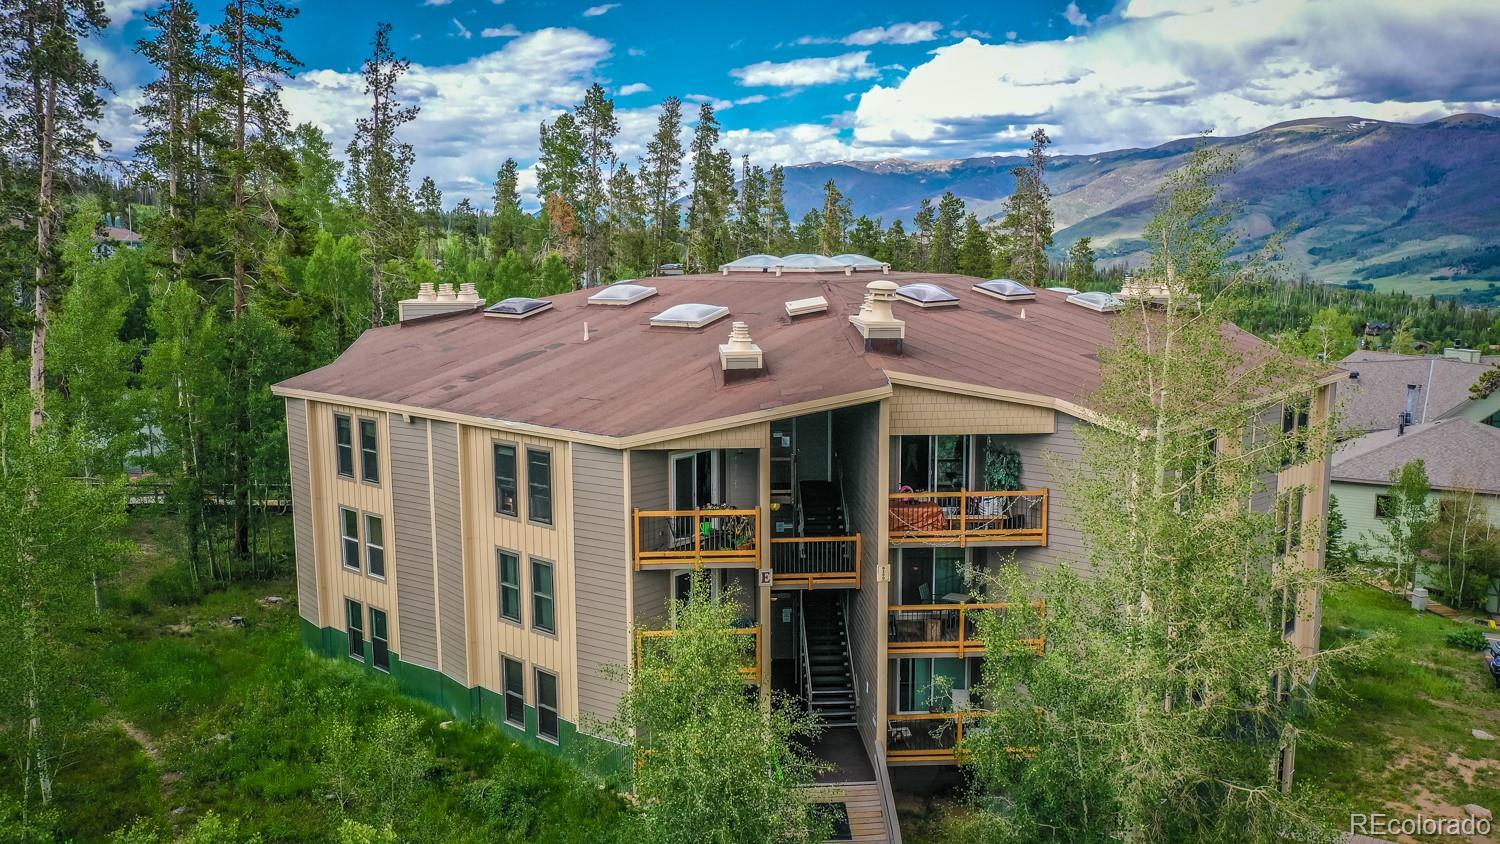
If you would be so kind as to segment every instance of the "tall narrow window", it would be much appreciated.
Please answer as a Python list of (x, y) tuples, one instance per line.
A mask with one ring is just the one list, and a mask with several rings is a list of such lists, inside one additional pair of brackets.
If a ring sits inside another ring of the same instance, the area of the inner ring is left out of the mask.
[(370, 617), (370, 630), (372, 646), (372, 662), (376, 668), (388, 672), (390, 668), (389, 646), (387, 628), (387, 617), (384, 611), (371, 607), (369, 611)]
[(377, 438), (377, 427), (375, 419), (359, 418), (361, 465), (361, 479), (366, 482), (375, 483), (380, 483)]
[(556, 742), (559, 737), (558, 694), (558, 679), (555, 675), (538, 669), (535, 673), (537, 704), (537, 732), (540, 737)]
[(541, 560), (531, 559), (531, 585), (533, 601), (533, 627), (546, 633), (556, 633), (555, 617), (553, 567), (551, 563)]
[(371, 514), (365, 514), (364, 520), (365, 526), (365, 542), (367, 571), (371, 576), (385, 578), (383, 527), (383, 521), (381, 517)]
[(552, 500), (551, 453), (545, 450), (527, 449), (528, 518), (532, 521), (550, 525), (553, 519)]
[(340, 508), (342, 562), (345, 567), (357, 572), (361, 569), (360, 557), (359, 518), (357, 511), (347, 508)]
[(520, 661), (502, 656), (502, 667), (504, 691), (504, 715), (505, 721), (524, 730), (525, 724), (524, 667)]
[(510, 444), (497, 443), (493, 444), (493, 467), (495, 490), (495, 509), (497, 514), (512, 516), (517, 516), (517, 472), (516, 447)]
[(346, 630), (348, 642), (348, 653), (350, 657), (363, 661), (364, 656), (363, 645), (363, 607), (360, 603), (346, 598)]
[(499, 614), (502, 619), (521, 624), (521, 591), (518, 555), (497, 548), (497, 578), (499, 585)]
[(334, 418), (335, 430), (337, 471), (340, 476), (352, 479), (354, 475), (354, 458), (352, 424), (349, 415), (336, 414)]

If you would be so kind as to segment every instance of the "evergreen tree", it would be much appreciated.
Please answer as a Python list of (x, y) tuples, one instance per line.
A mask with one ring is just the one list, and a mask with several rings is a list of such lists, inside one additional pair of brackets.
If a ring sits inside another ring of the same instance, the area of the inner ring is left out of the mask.
[(782, 255), (791, 253), (792, 227), (785, 203), (785, 173), (782, 165), (773, 165), (769, 172), (765, 204), (766, 208), (766, 219), (765, 242), (761, 251), (769, 254)]
[(194, 115), (207, 90), (208, 80), (202, 51), (203, 47), (196, 9), (190, 0), (170, 0), (145, 15), (145, 24), (154, 36), (137, 41), (136, 50), (154, 69), (158, 77), (143, 87), (144, 100), (135, 113), (145, 128), (136, 153), (150, 168), (152, 174), (166, 183), (165, 214), (148, 232), (167, 247), (173, 273), (179, 273), (186, 260), (189, 223), (196, 209), (196, 194), (188, 186), (202, 182), (204, 165), (200, 155), (199, 127)]
[(348, 347), (358, 332), (358, 326), (368, 324), (371, 301), (367, 275), (362, 269), (361, 244), (353, 235), (337, 237), (330, 231), (319, 231), (316, 244), (304, 267), (303, 286), (307, 295), (315, 298), (323, 304), (313, 340), (315, 353), (314, 366), (329, 362)]
[(548, 254), (542, 263), (539, 271), (534, 280), (533, 287), (529, 295), (539, 298), (556, 295), (572, 291), (577, 287), (573, 273), (566, 261), (556, 252)]
[(692, 188), (688, 213), (688, 266), (695, 271), (713, 271), (721, 264), (733, 259), (731, 253), (733, 246), (729, 223), (729, 215), (735, 195), (732, 165), (728, 152), (719, 148), (720, 129), (711, 104), (705, 103), (700, 106), (699, 119), (691, 145), (692, 161)]
[(909, 271), (917, 269), (913, 256), (912, 239), (907, 233), (903, 221), (897, 217), (884, 234), (880, 249), (874, 256), (890, 264), (893, 269), (900, 271)]
[(646, 200), (638, 180), (627, 165), (622, 164), (611, 177), (609, 184), (609, 217), (608, 222), (610, 266), (610, 281), (649, 275), (649, 235), (646, 229)]
[(815, 208), (805, 213), (793, 232), (791, 242), (788, 248), (788, 252), (811, 253), (818, 250), (823, 231), (823, 217), (821, 209)]
[(341, 236), (352, 233), (351, 213), (338, 189), (343, 173), (343, 162), (332, 155), (332, 147), (321, 130), (311, 123), (302, 123), (293, 128), (291, 139), (291, 154), (295, 165), (296, 177), (290, 182), (287, 202), (296, 214), (315, 230), (326, 231)]
[(1038, 285), (1046, 279), (1049, 266), (1046, 251), (1053, 243), (1053, 218), (1050, 206), (1050, 191), (1044, 180), (1046, 165), (1050, 158), (1046, 151), (1050, 139), (1043, 129), (1038, 128), (1031, 135), (1032, 144), (1027, 156), (1027, 164), (1012, 171), (1015, 181), (1015, 190), (1008, 202), (1005, 216), (1001, 224), (1006, 233), (1012, 274), (1023, 283)]
[(929, 198), (925, 197), (920, 201), (918, 210), (913, 218), (912, 249), (913, 269), (920, 270), (930, 269), (932, 262), (932, 246), (936, 221), (936, 210)]
[(880, 257), (884, 245), (880, 219), (872, 219), (865, 215), (861, 215), (854, 220), (849, 237), (849, 247), (854, 253), (872, 257)]
[(452, 214), (452, 230), (456, 243), (460, 248), (460, 253), (466, 261), (476, 256), (479, 248), (479, 221), (477, 213), (469, 199), (465, 197), (458, 202)]
[(747, 155), (742, 158), (742, 175), (737, 214), (737, 251), (741, 256), (765, 251), (768, 234), (767, 196), (768, 182), (766, 172), (760, 166), (751, 166)]
[(958, 255), (958, 273), (982, 278), (987, 275), (993, 264), (993, 256), (988, 233), (979, 222), (977, 216), (971, 213), (965, 218), (963, 235)]
[(525, 216), (520, 205), (518, 164), (514, 158), (507, 158), (498, 170), (494, 186), (494, 208), (489, 235), (491, 260), (499, 261), (506, 252), (523, 248), (524, 242)]
[(1092, 290), (1096, 278), (1095, 263), (1095, 254), (1092, 248), (1090, 237), (1085, 236), (1078, 239), (1068, 251), (1067, 273), (1066, 277), (1067, 285), (1079, 290)]
[(641, 181), (650, 227), (650, 273), (655, 276), (660, 265), (672, 257), (680, 223), (680, 216), (676, 202), (684, 185), (681, 174), (684, 151), (680, 138), (682, 119), (681, 101), (674, 96), (663, 101), (656, 131), (641, 162)]
[(844, 198), (832, 178), (824, 186), (824, 202), (821, 217), (821, 226), (817, 247), (822, 254), (830, 256), (843, 253), (852, 219), (851, 203)]
[(612, 140), (619, 132), (620, 126), (614, 112), (614, 101), (607, 96), (603, 87), (597, 81), (586, 91), (583, 103), (575, 109), (582, 142), (582, 181), (577, 210), (584, 239), (584, 269), (585, 286), (599, 284), (601, 269), (607, 261), (609, 244), (606, 231), (609, 195), (609, 180), (616, 163)]
[(492, 275), (487, 282), (477, 285), (477, 289), (486, 302), (493, 303), (509, 298), (530, 295), (533, 286), (532, 275), (526, 261), (514, 250), (508, 250), (498, 262)]
[(563, 112), (551, 124), (543, 123), (540, 130), (540, 149), (536, 167), (539, 191), (542, 201), (542, 216), (546, 226), (543, 248), (548, 252), (555, 252), (571, 263), (579, 258), (581, 228), (577, 213), (580, 200), (584, 154), (584, 139), (573, 113)]
[(436, 243), (442, 231), (443, 221), (442, 195), (431, 176), (424, 176), (416, 194), (415, 201), (419, 224), (423, 233), (425, 254), (431, 256), (435, 253)]
[(959, 269), (959, 254), (963, 234), (962, 227), (967, 212), (963, 200), (950, 192), (944, 193), (939, 202), (931, 232), (927, 271), (941, 273), (956, 273)]
[(391, 24), (378, 22), (371, 44), (371, 53), (363, 63), (364, 94), (371, 99), (371, 111), (356, 122), (354, 137), (349, 142), (350, 197), (360, 217), (360, 227), (371, 268), (371, 326), (384, 325), (387, 315), (385, 263), (409, 254), (413, 205), (408, 182), (415, 154), (410, 144), (400, 141), (396, 132), (418, 115), (419, 106), (402, 104), (397, 98), (397, 89), (410, 61), (396, 56), (390, 44)]

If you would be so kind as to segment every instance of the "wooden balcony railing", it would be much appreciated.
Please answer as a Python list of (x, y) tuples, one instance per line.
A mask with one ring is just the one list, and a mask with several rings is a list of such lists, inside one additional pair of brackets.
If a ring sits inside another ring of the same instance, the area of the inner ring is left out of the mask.
[[(977, 617), (980, 612), (1007, 609), (1013, 605), (1005, 603), (969, 603), (965, 604), (931, 604), (899, 605), (889, 607), (888, 653), (892, 656), (909, 655), (921, 653), (953, 653), (960, 657), (985, 654), (986, 645), (977, 635)], [(1041, 637), (1021, 640), (1023, 644), (1040, 654), (1046, 644)], [(1045, 602), (1032, 605), (1041, 613), (1045, 614)]]
[[(739, 671), (747, 682), (756, 683), (760, 681), (763, 652), (763, 639), (760, 626), (730, 628), (727, 632), (740, 636), (748, 637), (743, 650), (742, 661)], [(663, 630), (637, 630), (636, 637), (635, 664), (640, 669), (644, 652), (651, 642), (678, 635), (680, 631), (673, 629)]]
[(858, 587), (860, 579), (862, 535), (831, 537), (801, 537), (773, 538), (769, 540), (774, 584), (778, 586), (802, 586), (809, 589), (820, 587), (849, 586)]
[(955, 763), (961, 755), (959, 748), (970, 722), (989, 713), (979, 710), (967, 710), (958, 712), (902, 714), (889, 716), (887, 734), (886, 757), (893, 762)]
[(1015, 491), (893, 492), (889, 494), (890, 539), (894, 542), (922, 541), (965, 544), (972, 541), (1030, 541), (1045, 545), (1047, 541), (1049, 490), (1042, 489)]
[(635, 566), (637, 570), (649, 567), (692, 567), (712, 564), (759, 565), (760, 508), (736, 509), (709, 509), (683, 510), (635, 510)]

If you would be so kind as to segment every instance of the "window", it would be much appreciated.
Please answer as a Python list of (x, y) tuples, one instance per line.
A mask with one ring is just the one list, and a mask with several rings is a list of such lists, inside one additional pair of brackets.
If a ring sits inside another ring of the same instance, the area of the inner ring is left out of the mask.
[(531, 584), (533, 603), (533, 628), (549, 633), (555, 633), (555, 621), (553, 567), (551, 563), (541, 560), (531, 559)]
[(983, 658), (920, 658), (898, 659), (898, 712), (907, 713), (924, 712), (947, 708), (955, 704), (954, 698), (968, 699), (972, 680), (979, 676)]
[(387, 617), (384, 611), (372, 607), (369, 609), (370, 621), (373, 665), (378, 669), (389, 672), (390, 667), (389, 646), (387, 628)]
[(556, 742), (559, 738), (558, 693), (558, 681), (557, 676), (538, 669), (535, 673), (537, 704), (537, 732), (540, 737)]
[(348, 652), (350, 657), (363, 661), (364, 656), (363, 647), (363, 607), (360, 603), (346, 598), (346, 630), (348, 642)]
[(359, 524), (359, 517), (356, 511), (346, 508), (340, 508), (342, 543), (342, 560), (345, 567), (357, 572), (361, 570), (360, 555)]
[(960, 435), (939, 435), (935, 436), (901, 436), (899, 446), (898, 485), (917, 491), (949, 492), (968, 489), (968, 472), (969, 437)]
[(493, 466), (495, 489), (495, 510), (497, 514), (512, 516), (517, 516), (516, 446), (496, 442), (493, 446)]
[(1278, 495), (1276, 517), (1280, 549), (1283, 553), (1291, 554), (1300, 550), (1302, 546), (1303, 521), (1302, 512), (1306, 489), (1300, 485)]
[(337, 471), (340, 476), (352, 479), (354, 475), (354, 461), (351, 418), (347, 415), (337, 414), (334, 418), (335, 424)]
[(1377, 494), (1375, 500), (1375, 518), (1383, 520), (1393, 518), (1394, 512), (1394, 501), (1393, 496), (1386, 494)]
[(499, 614), (502, 619), (518, 623), (522, 623), (521, 610), (521, 591), (519, 569), (519, 559), (517, 555), (497, 548), (497, 578), (499, 585)]
[(548, 525), (552, 524), (552, 496), (551, 455), (550, 451), (527, 448), (527, 461), (528, 507), (528, 518), (532, 521)]
[(367, 571), (370, 576), (385, 578), (383, 531), (383, 521), (381, 517), (370, 514), (365, 514), (365, 542)]
[(521, 662), (502, 655), (502, 668), (504, 692), (504, 721), (525, 730), (524, 668)]
[(1295, 404), (1290, 402), (1283, 405), (1283, 431), (1286, 447), (1282, 460), (1282, 467), (1289, 465), (1299, 458), (1305, 457), (1308, 451), (1307, 432), (1309, 425), (1309, 408), (1305, 403)]
[(359, 418), (361, 464), (361, 479), (366, 482), (379, 484), (379, 465), (377, 445), (377, 427), (375, 419)]

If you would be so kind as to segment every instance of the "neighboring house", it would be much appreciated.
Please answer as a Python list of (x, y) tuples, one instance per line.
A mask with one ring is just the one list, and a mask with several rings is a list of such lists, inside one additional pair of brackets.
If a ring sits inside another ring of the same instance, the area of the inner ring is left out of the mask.
[(1500, 425), (1500, 390), (1481, 400), (1470, 399), (1469, 389), (1482, 374), (1500, 362), (1500, 356), (1481, 356), (1477, 350), (1449, 348), (1440, 355), (1408, 355), (1371, 351), (1356, 351), (1338, 364), (1349, 371), (1348, 379), (1339, 385), (1337, 396), (1340, 410), (1339, 429), (1343, 436), (1358, 436), (1369, 432), (1396, 428), (1402, 424), (1415, 425), (1450, 418), (1466, 418), (1492, 425)]
[(139, 249), (143, 240), (140, 234), (130, 229), (116, 226), (101, 226), (96, 229), (94, 237), (94, 253), (101, 258), (107, 258), (120, 248)]
[[(744, 665), (748, 681), (806, 699), (829, 726), (818, 749), (839, 763), (834, 780), (888, 785), (888, 767), (951, 765), (974, 695), (985, 652), (973, 635), (964, 572), (1016, 559), (1024, 569), (1087, 565), (1087, 552), (1057, 471), (1079, 457), (1079, 440), (1100, 375), (1098, 352), (1112, 343), (1112, 297), (1000, 285), (991, 296), (966, 277), (885, 272), (870, 259), (791, 256), (775, 267), (727, 265), (723, 274), (661, 278), (482, 308), (471, 290), (431, 289), (401, 304), (403, 323), (367, 331), (334, 363), (274, 387), (286, 399), (300, 611), (308, 647), (392, 673), (404, 689), (457, 713), (490, 718), (519, 740), (550, 748), (585, 742), (591, 720), (613, 717), (624, 688), (606, 667), (628, 664), (645, 642), (633, 629), (670, 630), (669, 602), (689, 587), (695, 565), (709, 569), (712, 589), (737, 588), (752, 658)], [(1327, 462), (1322, 460), (1283, 469), (1255, 506), (1290, 500), (1296, 525), (1326, 513)], [(1318, 647), (1319, 596), (1307, 594), (1287, 622), (1288, 636), (1309, 653)], [(874, 799), (875, 838), (900, 839), (887, 800)], [(998, 484), (992, 454), (1020, 457), (1019, 478)], [(1321, 541), (1293, 551), (1295, 564), (1322, 566)], [(1331, 379), (1311, 404), (1314, 421), (1332, 412)], [(1300, 423), (1277, 404), (1254, 411), (1260, 421)], [(1234, 342), (1248, 352), (1261, 341), (1236, 330)]]
[[(1500, 525), (1500, 428), (1462, 416), (1374, 432), (1344, 443), (1333, 453), (1330, 494), (1336, 497), (1346, 526), (1340, 538), (1345, 545), (1362, 540), (1389, 541), (1384, 523), (1385, 502), (1392, 473), (1414, 460), (1422, 460), (1433, 491), (1431, 498), (1435, 504), (1444, 492), (1475, 490), (1486, 504), (1491, 523)], [(1500, 611), (1496, 598), (1491, 596), (1489, 611)]]

